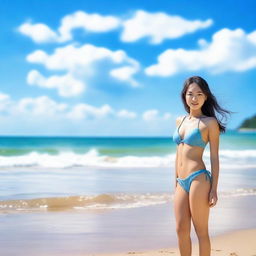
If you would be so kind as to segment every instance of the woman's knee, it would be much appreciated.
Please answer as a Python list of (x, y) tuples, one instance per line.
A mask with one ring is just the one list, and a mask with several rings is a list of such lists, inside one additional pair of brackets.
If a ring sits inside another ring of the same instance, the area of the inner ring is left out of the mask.
[(201, 229), (195, 228), (195, 232), (196, 232), (198, 238), (201, 239), (208, 239), (209, 237), (208, 229), (206, 228)]
[(177, 224), (176, 227), (176, 232), (178, 236), (187, 237), (185, 236), (190, 236), (190, 229), (191, 229), (189, 225)]

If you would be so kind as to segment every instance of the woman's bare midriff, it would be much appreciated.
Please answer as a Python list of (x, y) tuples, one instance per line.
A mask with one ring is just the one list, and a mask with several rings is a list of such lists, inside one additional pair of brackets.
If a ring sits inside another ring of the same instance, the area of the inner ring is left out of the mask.
[(202, 159), (204, 148), (200, 148), (202, 147), (188, 145), (188, 144), (181, 143), (178, 145), (177, 152), (177, 167), (178, 177), (181, 178), (185, 178), (190, 174), (201, 169), (206, 169), (206, 167)]

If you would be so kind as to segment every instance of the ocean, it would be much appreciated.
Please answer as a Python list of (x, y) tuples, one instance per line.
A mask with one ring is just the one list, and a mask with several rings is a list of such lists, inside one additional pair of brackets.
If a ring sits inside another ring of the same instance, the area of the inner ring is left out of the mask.
[[(176, 147), (171, 137), (32, 137), (22, 136), (18, 137), (0, 137), (0, 219), (1, 223), (0, 232), (0, 246), (5, 251), (5, 255), (16, 255), (18, 248), (31, 255), (63, 255), (63, 250), (74, 255), (81, 253), (112, 252), (133, 249), (140, 249), (143, 245), (149, 250), (149, 244), (154, 248), (171, 245), (175, 245), (175, 231), (172, 207), (174, 184), (174, 166)], [(220, 206), (218, 211), (229, 219), (233, 219), (230, 209), (237, 214), (243, 204), (245, 211), (256, 212), (256, 208), (250, 209), (256, 202), (256, 133), (250, 132), (240, 132), (232, 130), (220, 135), (220, 173), (218, 191)], [(256, 221), (251, 219), (242, 220), (236, 225), (228, 224), (220, 216), (211, 221), (213, 235), (229, 231), (237, 228), (256, 227)], [(210, 171), (210, 153), (208, 144), (203, 155), (203, 160)], [(146, 232), (149, 226), (158, 232), (158, 239)], [(158, 224), (154, 223), (156, 215)], [(46, 246), (50, 241), (52, 246)], [(32, 237), (35, 242), (31, 244)], [(121, 240), (116, 244), (117, 239)]]

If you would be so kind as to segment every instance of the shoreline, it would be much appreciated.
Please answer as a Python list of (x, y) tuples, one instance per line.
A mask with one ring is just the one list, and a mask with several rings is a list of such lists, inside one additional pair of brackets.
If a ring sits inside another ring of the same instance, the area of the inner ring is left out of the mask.
[[(235, 231), (229, 232), (224, 234), (216, 236), (210, 238), (211, 240), (211, 256), (256, 256), (256, 245), (255, 241), (256, 233), (256, 229), (243, 229)], [(167, 256), (171, 255), (176, 256), (180, 255), (178, 248), (159, 248), (161, 249), (153, 250), (131, 251), (117, 253), (89, 254), (83, 254), (83, 256), (125, 256), (130, 255), (139, 256)], [(192, 243), (192, 256), (199, 256), (199, 250), (198, 243)]]

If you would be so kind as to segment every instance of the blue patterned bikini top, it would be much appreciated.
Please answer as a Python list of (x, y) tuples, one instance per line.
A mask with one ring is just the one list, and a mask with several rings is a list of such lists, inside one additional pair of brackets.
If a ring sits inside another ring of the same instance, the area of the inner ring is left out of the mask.
[(184, 136), (184, 139), (181, 138), (179, 133), (179, 129), (184, 120), (185, 120), (186, 116), (185, 116), (180, 124), (176, 129), (173, 135), (173, 141), (179, 145), (181, 143), (183, 143), (194, 146), (198, 146), (204, 148), (208, 144), (203, 141), (201, 133), (199, 127), (200, 117), (199, 116), (198, 127), (196, 128), (195, 128), (188, 133), (188, 134)]

